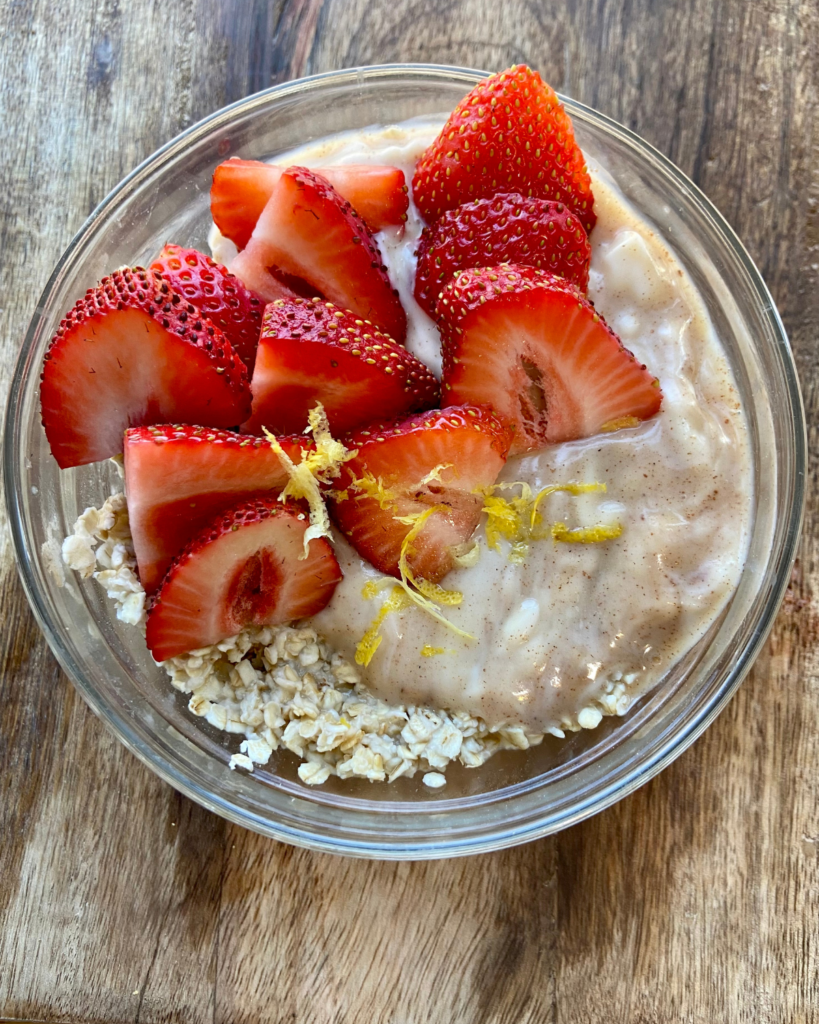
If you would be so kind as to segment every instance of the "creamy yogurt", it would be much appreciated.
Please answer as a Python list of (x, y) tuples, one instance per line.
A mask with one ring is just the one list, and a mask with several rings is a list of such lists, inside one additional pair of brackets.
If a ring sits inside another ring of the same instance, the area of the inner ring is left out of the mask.
[[(372, 694), (391, 705), (429, 705), (479, 716), (490, 723), (518, 723), (536, 732), (596, 726), (601, 716), (595, 705), (614, 690), (624, 706), (656, 684), (718, 617), (739, 580), (749, 539), (752, 473), (746, 424), (733, 377), (702, 300), (687, 274), (653, 229), (636, 214), (599, 169), (591, 167), (597, 219), (593, 233), (589, 297), (627, 346), (660, 380), (665, 400), (657, 417), (634, 428), (556, 446), (509, 460), (499, 479), (528, 482), (534, 491), (552, 483), (605, 483), (607, 493), (551, 494), (540, 506), (546, 520), (564, 522), (568, 527), (620, 523), (622, 536), (602, 544), (565, 544), (547, 540), (533, 543), (524, 564), (509, 563), (506, 546), (499, 552), (487, 549), (483, 525), (476, 532), (482, 549), (477, 565), (450, 573), (443, 584), (464, 593), (461, 607), (445, 609), (451, 620), (477, 640), (465, 641), (414, 607), (387, 617), (382, 628), (383, 642), (362, 675)], [(277, 162), (311, 165), (372, 162), (402, 166), (409, 182), (417, 159), (438, 132), (440, 124), (410, 124), (337, 136), (278, 157)], [(353, 659), (357, 643), (378, 611), (380, 599), (368, 600), (361, 594), (366, 582), (380, 575), (337, 534), (333, 539), (344, 577), (329, 605), (311, 623), (343, 656)], [(441, 362), (438, 328), (414, 301), (415, 248), (423, 224), (411, 204), (406, 229), (391, 229), (377, 235), (387, 268), (408, 314), (407, 348), (439, 374)], [(213, 239), (215, 257), (228, 263), (235, 250), (217, 236)], [(423, 648), (442, 648), (444, 653), (426, 658)]]

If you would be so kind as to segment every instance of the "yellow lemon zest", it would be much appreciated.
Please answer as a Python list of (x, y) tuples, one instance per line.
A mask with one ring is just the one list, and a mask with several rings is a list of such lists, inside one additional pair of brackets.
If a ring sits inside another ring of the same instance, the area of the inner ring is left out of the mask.
[(606, 494), (607, 488), (606, 483), (585, 483), (587, 484), (572, 483), (557, 485), (548, 485), (539, 491), (532, 504), (530, 522), (530, 528), (533, 529), (541, 521), (538, 511), (538, 506), (542, 498), (557, 492), (566, 492), (576, 496), (587, 493), (601, 492)]
[[(572, 540), (585, 543), (601, 542), (619, 537), (622, 532), (622, 526), (598, 526), (570, 531), (562, 523), (546, 530), (538, 529), (543, 519), (538, 507), (543, 498), (558, 492), (569, 493), (576, 496), (593, 492), (606, 492), (606, 485), (602, 483), (574, 483), (547, 485), (534, 496), (529, 484), (524, 481), (499, 483), (478, 491), (484, 498), (483, 512), (488, 516), (485, 529), (488, 547), (500, 551), (500, 539), (505, 538), (511, 547), (507, 556), (510, 563), (519, 564), (525, 561), (531, 542), (552, 537), (556, 540)], [(520, 494), (510, 499), (500, 496), (496, 492), (519, 487)]]
[(447, 590), (436, 584), (423, 579), (420, 579), (414, 582), (418, 590), (426, 597), (430, 600), (448, 606), (457, 606), (461, 604), (463, 600), (463, 594), (455, 590)]
[[(438, 512), (449, 512), (448, 507), (443, 505), (432, 505), (422, 512), (394, 518), (399, 522), (412, 527), (402, 542), (399, 559), (400, 585), (411, 600), (421, 609), (458, 635), (468, 639), (475, 639), (472, 635), (460, 629), (443, 616), (435, 601), (452, 605), (462, 602), (462, 594), (456, 591), (446, 591), (425, 581), (416, 580), (407, 562), (407, 558), (412, 549), (411, 545), (420, 533), (430, 516)], [(435, 599), (431, 598), (420, 590), (421, 585), (428, 591), (434, 586)], [(445, 602), (441, 595), (446, 595)]]
[[(382, 642), (382, 638), (379, 633), (380, 628), (387, 616), (408, 606), (410, 601), (400, 584), (395, 583), (390, 594), (383, 603), (378, 613), (359, 642), (356, 648), (355, 659), (356, 663), (365, 667), (369, 665), (374, 655)], [(372, 592), (364, 596), (375, 596)], [(370, 587), (369, 583), (365, 586), (365, 590)], [(373, 583), (377, 581), (369, 581)]]
[(510, 501), (504, 497), (490, 496), (485, 497), (483, 511), (487, 514), (486, 533), (487, 545), (490, 549), (499, 551), (501, 536), (512, 542), (519, 535), (522, 525), (521, 515), (523, 499), (519, 498)]
[(610, 421), (600, 427), (601, 432), (613, 432), (621, 429), (637, 427), (642, 420), (632, 416), (626, 416)]
[(370, 600), (377, 596), (383, 588), (384, 584), (388, 582), (388, 578), (384, 577), (376, 580), (370, 580), (365, 583), (362, 589), (362, 595), (366, 600)]
[(622, 526), (618, 524), (607, 525), (601, 524), (591, 527), (568, 529), (564, 523), (555, 523), (551, 529), (552, 538), (556, 541), (572, 543), (597, 543), (618, 538), (622, 533)]
[(455, 564), (461, 567), (472, 567), (477, 564), (480, 557), (481, 549), (479, 540), (474, 540), (455, 546), (450, 549), (450, 553)]
[(419, 482), (418, 487), (422, 487), (433, 482), (443, 483), (442, 482), (440, 474), (446, 469), (453, 468), (453, 464), (449, 463), (443, 463), (436, 466)]
[[(439, 605), (458, 606), (463, 600), (463, 593), (453, 590), (447, 590), (432, 582), (415, 578), (408, 564), (407, 559), (412, 550), (412, 543), (420, 533), (430, 516), (437, 512), (448, 512), (448, 506), (434, 504), (423, 511), (400, 517), (395, 520), (411, 527), (401, 545), (399, 564), (401, 580), (397, 583), (390, 577), (367, 581), (362, 588), (362, 596), (366, 599), (372, 599), (378, 595), (384, 586), (392, 584), (392, 590), (357, 646), (355, 657), (356, 663), (367, 667), (382, 641), (379, 631), (388, 614), (408, 607), (413, 603), (454, 632), (467, 639), (475, 639), (472, 635), (460, 629), (442, 615)], [(444, 649), (430, 648), (433, 653), (445, 653)]]
[(319, 483), (327, 483), (338, 475), (342, 464), (357, 454), (356, 450), (349, 451), (343, 444), (332, 437), (326, 415), (322, 405), (318, 403), (308, 414), (309, 430), (312, 431), (316, 446), (314, 451), (304, 453), (299, 464), (294, 464), (273, 434), (263, 427), (264, 433), (272, 448), (277, 453), (289, 479), (280, 496), (279, 501), (285, 501), (289, 498), (306, 500), (309, 506), (309, 525), (304, 535), (304, 550), (299, 559), (305, 560), (308, 555), (309, 542), (314, 538), (331, 536), (329, 517), (319, 487)]
[(511, 547), (507, 557), (509, 562), (513, 564), (524, 564), (529, 548), (529, 543), (525, 541), (516, 541)]
[[(520, 544), (526, 545), (528, 541), (528, 533), (526, 521), (529, 509), (533, 500), (530, 486), (525, 481), (497, 483), (479, 492), (485, 497), (483, 510), (487, 516), (486, 531), (487, 547), (500, 552), (500, 537), (507, 539), (516, 550), (514, 561), (520, 561)], [(508, 490), (518, 486), (521, 492), (518, 496), (509, 499), (496, 495), (496, 491)], [(526, 547), (522, 553), (525, 557)]]
[(377, 501), (383, 511), (395, 506), (397, 499), (397, 495), (385, 486), (380, 478), (376, 478), (373, 474), (367, 471), (361, 478), (353, 478), (350, 482), (351, 486), (360, 492), (353, 497), (357, 500), (367, 497)]
[(421, 655), (424, 657), (430, 657), (447, 653), (445, 648), (431, 646), (433, 645), (425, 644), (421, 650)]
[[(355, 499), (369, 498), (377, 502), (383, 511), (397, 506), (398, 494), (386, 486), (381, 478), (376, 478), (370, 471), (365, 471), (361, 477), (350, 479), (350, 486), (360, 493), (354, 495)], [(452, 463), (442, 463), (433, 468), (418, 484), (419, 488), (434, 482), (442, 483), (440, 474), (445, 470), (452, 467)], [(332, 492), (336, 500), (347, 500), (350, 496), (348, 491)]]

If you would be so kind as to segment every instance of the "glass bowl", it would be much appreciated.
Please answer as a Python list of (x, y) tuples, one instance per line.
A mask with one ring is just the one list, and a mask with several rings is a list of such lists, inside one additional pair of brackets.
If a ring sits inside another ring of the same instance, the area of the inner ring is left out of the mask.
[(102, 502), (117, 473), (110, 462), (59, 472), (40, 424), (38, 386), (42, 356), (64, 312), (106, 273), (123, 264), (146, 264), (166, 240), (203, 248), (207, 238), (211, 171), (228, 154), (262, 159), (335, 132), (449, 112), (485, 72), (439, 66), (398, 65), (347, 70), (286, 83), (232, 105), (192, 127), (144, 162), (108, 196), (81, 229), (56, 267), (31, 320), (11, 385), (3, 457), (11, 529), (24, 588), (55, 655), (89, 705), (135, 754), (171, 785), (218, 814), (275, 839), (323, 851), (383, 859), (424, 859), (481, 852), (525, 842), (576, 823), (630, 793), (677, 757), (713, 720), (745, 676), (770, 629), (789, 578), (802, 517), (806, 439), (801, 401), (790, 346), (766, 286), (738, 239), (709, 201), (664, 157), (624, 127), (580, 104), (564, 98), (583, 150), (605, 168), (635, 209), (658, 229), (698, 287), (729, 356), (748, 415), (756, 483), (750, 551), (737, 591), (711, 631), (628, 716), (524, 752), (497, 755), (477, 771), (451, 765), (446, 789), (431, 793), (417, 778), (388, 785), (333, 780), (312, 790), (299, 782), (294, 756), (280, 753), (251, 776), (229, 770), (228, 760), (238, 741), (194, 718), (147, 653), (138, 631), (119, 622), (100, 587), (60, 568), (60, 543), (84, 507)]

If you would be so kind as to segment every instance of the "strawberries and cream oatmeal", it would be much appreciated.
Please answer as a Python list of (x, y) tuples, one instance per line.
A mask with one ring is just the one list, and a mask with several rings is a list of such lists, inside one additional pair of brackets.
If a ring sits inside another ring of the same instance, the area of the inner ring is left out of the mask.
[(335, 136), (264, 163), (231, 159), (216, 167), (211, 197), (213, 258), (169, 243), (151, 267), (115, 270), (68, 312), (45, 358), (41, 389), (43, 424), (61, 468), (114, 457), (123, 465), (124, 489), (85, 511), (62, 547), (67, 565), (104, 585), (121, 619), (144, 631), (148, 647), (197, 716), (238, 737), (230, 765), (251, 771), (281, 749), (297, 754), (305, 784), (355, 776), (383, 782), (420, 772), (429, 788), (442, 787), (450, 761), (477, 767), (498, 750), (527, 747), (626, 713), (712, 626), (736, 587), (746, 554), (753, 484), (746, 424), (730, 368), (699, 294), (660, 236), (628, 206), (602, 168), (587, 167), (564, 109), (536, 73), (520, 66), (483, 81), (443, 123), (415, 122)]

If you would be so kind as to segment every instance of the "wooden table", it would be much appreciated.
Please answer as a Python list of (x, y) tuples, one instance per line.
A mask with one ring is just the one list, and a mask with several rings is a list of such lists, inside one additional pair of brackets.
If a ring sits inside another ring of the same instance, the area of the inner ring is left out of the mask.
[[(0, 706), (0, 1017), (49, 1021), (388, 1022), (802, 1022), (819, 1020), (819, 813), (816, 796), (819, 729), (816, 457), (811, 458), (806, 531), (793, 583), (774, 631), (751, 677), (706, 736), (652, 783), (607, 812), (563, 834), (499, 854), (442, 863), (376, 864), (317, 855), (276, 844), (211, 816), (156, 779), (102, 728), (58, 669), (26, 606), (3, 529)], [(0, 291), (4, 394), (24, 328), (54, 262), (89, 211), (121, 177), (168, 138), (212, 110), (260, 88), (304, 73), (406, 59), (499, 69), (517, 60), (532, 63), (554, 86), (622, 121), (667, 154), (705, 190), (741, 235), (773, 291), (796, 351), (815, 450), (817, 422), (819, 291), (819, 8), (814, 0), (548, 0), (129, 0), (7, 0), (0, 8), (0, 99), (3, 133)]]

